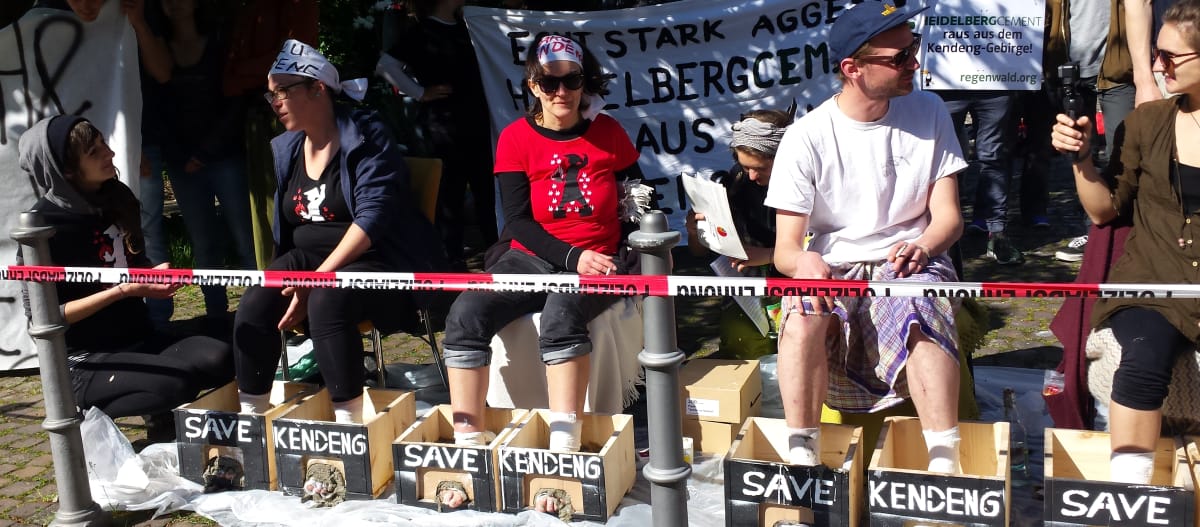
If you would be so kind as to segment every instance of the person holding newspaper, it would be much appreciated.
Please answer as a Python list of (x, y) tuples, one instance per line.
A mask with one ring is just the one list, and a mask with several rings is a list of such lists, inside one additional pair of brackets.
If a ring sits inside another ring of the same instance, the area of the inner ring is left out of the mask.
[[(793, 120), (796, 108), (794, 104), (787, 110), (755, 110), (747, 113), (732, 125), (731, 149), (735, 163), (729, 171), (719, 171), (713, 174), (713, 180), (724, 186), (734, 226), (748, 259), (720, 258), (711, 265), (719, 273), (751, 275), (769, 273), (775, 245), (775, 211), (764, 205), (775, 156), (784, 133)], [(775, 341), (770, 337), (769, 316), (762, 304), (775, 304), (779, 299), (756, 299), (728, 299), (721, 311), (719, 357), (753, 359), (776, 351)], [(685, 223), (691, 254), (703, 257), (716, 248), (706, 246), (701, 231), (708, 229), (705, 213), (689, 209)]]
[[(789, 127), (779, 146), (765, 204), (778, 210), (774, 263), (781, 272), (793, 278), (943, 282), (957, 280), (947, 252), (964, 230), (958, 202), (957, 174), (967, 168), (946, 105), (934, 94), (913, 91), (919, 41), (907, 21), (929, 7), (913, 2), (900, 9), (886, 3), (865, 2), (845, 11), (830, 28), (829, 49), (843, 89)], [(783, 298), (779, 344), (778, 377), (789, 436), (789, 463), (811, 466), (820, 464), (819, 421), (822, 402), (841, 412), (864, 413), (882, 411), (912, 399), (920, 419), (930, 455), (929, 472), (961, 473), (957, 419), (960, 378), (953, 305), (949, 298), (901, 298), (792, 296)], [(806, 248), (805, 237), (811, 229), (814, 235)]]

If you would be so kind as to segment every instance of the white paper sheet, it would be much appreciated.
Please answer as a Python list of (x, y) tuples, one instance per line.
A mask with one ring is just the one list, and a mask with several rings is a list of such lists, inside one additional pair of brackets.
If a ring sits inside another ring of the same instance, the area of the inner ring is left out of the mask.
[(749, 259), (733, 222), (725, 187), (719, 183), (713, 182), (684, 172), (681, 176), (684, 189), (693, 208), (696, 212), (704, 214), (705, 219), (697, 223), (697, 235), (701, 244), (719, 254), (742, 260)]
[[(759, 297), (734, 296), (732, 300), (743, 310), (759, 331), (761, 335), (766, 336), (769, 330), (769, 322)], [(732, 261), (729, 257), (722, 255), (709, 264), (717, 275), (723, 277), (740, 277), (744, 275), (732, 267)]]

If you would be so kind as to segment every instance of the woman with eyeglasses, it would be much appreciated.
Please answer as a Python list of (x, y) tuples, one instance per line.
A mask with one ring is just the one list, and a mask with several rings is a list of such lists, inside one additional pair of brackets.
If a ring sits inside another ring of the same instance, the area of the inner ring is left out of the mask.
[[(634, 271), (620, 256), (625, 234), (618, 208), (622, 181), (641, 178), (637, 151), (616, 120), (599, 112), (606, 89), (598, 63), (582, 46), (566, 37), (549, 35), (530, 48), (525, 65), (526, 86), (535, 99), (527, 115), (507, 126), (498, 139), (494, 172), (498, 179), (506, 226), (501, 242), (488, 251), (488, 273), (607, 275)], [(483, 413), (488, 384), (492, 337), (510, 322), (529, 313), (542, 311), (539, 351), (546, 368), (550, 414), (549, 450), (571, 452), (580, 450), (581, 423), (575, 418), (583, 411), (590, 370), (588, 323), (617, 300), (616, 296), (513, 292), (465, 292), (458, 297), (448, 315), (444, 345), (457, 445), (483, 445), (493, 438), (484, 428)], [(553, 512), (553, 506), (539, 498), (537, 510)], [(451, 500), (446, 503), (456, 506), (461, 500)]]
[[(1061, 152), (1070, 153), (1079, 199), (1091, 220), (1099, 226), (1123, 217), (1131, 219), (1133, 225), (1123, 250), (1109, 274), (1111, 283), (1200, 283), (1200, 245), (1192, 242), (1200, 237), (1200, 155), (1200, 55), (1200, 0), (1179, 0), (1165, 12), (1153, 60), (1153, 69), (1164, 74), (1167, 91), (1178, 95), (1169, 99), (1144, 103), (1127, 116), (1117, 133), (1113, 156), (1103, 174), (1093, 165), (1090, 153), (1092, 124), (1086, 116), (1074, 120), (1060, 113), (1052, 131), (1052, 145)], [(1109, 421), (1111, 433), (1111, 476), (1114, 481), (1145, 484), (1150, 482), (1154, 467), (1154, 450), (1160, 434), (1163, 402), (1167, 396), (1174, 363), (1183, 354), (1195, 350), (1200, 337), (1200, 301), (1193, 299), (1111, 299), (1100, 299), (1093, 308), (1092, 326), (1108, 325), (1121, 347), (1121, 361), (1113, 377)]]
[[(268, 92), (264, 94), (286, 131), (272, 140), (276, 181), (274, 234), (275, 258), (267, 270), (335, 272), (429, 272), (441, 262), (440, 245), (431, 225), (404, 196), (408, 196), (409, 178), (404, 160), (374, 111), (353, 109), (334, 100), (340, 94), (360, 101), (365, 93), (366, 79), (340, 81), (336, 68), (311, 46), (295, 40), (287, 40), (268, 74)], [(306, 324), (318, 365), (332, 399), (336, 422), (363, 422), (363, 344), (356, 325), (367, 319), (384, 332), (407, 326), (416, 313), (413, 293), (384, 290), (286, 287), (282, 289), (251, 286), (243, 295), (235, 319), (233, 340), (240, 400), (244, 412), (262, 412), (269, 407), (269, 393), (280, 355), (279, 333)]]
[[(193, 400), (201, 390), (219, 386), (232, 380), (233, 362), (228, 344), (208, 336), (181, 337), (158, 332), (151, 321), (144, 298), (169, 299), (181, 285), (125, 283), (115, 285), (60, 282), (56, 287), (67, 329), (64, 335), (72, 390), (80, 408), (96, 407), (112, 418), (146, 414), (147, 436), (153, 441), (174, 439), (174, 423), (170, 411), (177, 406)], [(114, 154), (99, 131), (85, 118), (67, 115), (43, 119), (19, 137), (19, 164), (42, 195), (33, 208), (56, 233), (49, 241), (51, 265), (120, 268), (151, 268), (146, 254), (138, 201), (128, 187), (117, 179), (117, 171), (112, 162)]]

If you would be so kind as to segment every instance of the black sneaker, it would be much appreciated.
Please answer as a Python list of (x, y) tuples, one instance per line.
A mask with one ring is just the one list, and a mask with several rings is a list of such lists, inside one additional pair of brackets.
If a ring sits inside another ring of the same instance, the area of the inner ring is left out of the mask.
[(1088, 235), (1082, 235), (1071, 240), (1066, 247), (1056, 252), (1055, 255), (1056, 259), (1066, 262), (1080, 262), (1083, 258), (1088, 240)]
[(986, 256), (994, 260), (1001, 265), (1014, 265), (1023, 263), (1024, 259), (1022, 254), (1014, 245), (1004, 232), (990, 233), (988, 240)]

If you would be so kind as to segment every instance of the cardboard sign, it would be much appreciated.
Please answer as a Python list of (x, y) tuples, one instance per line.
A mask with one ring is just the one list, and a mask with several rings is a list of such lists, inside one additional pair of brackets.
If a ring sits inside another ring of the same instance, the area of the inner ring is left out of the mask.
[(1045, 20), (1045, 0), (942, 0), (932, 3), (932, 8), (916, 20), (923, 38), (918, 56), (921, 66), (917, 83), (923, 90), (1040, 90), (1042, 85), (1043, 67), (1042, 62)]
[(283, 420), (275, 420), (274, 434), (280, 487), (287, 495), (303, 496), (307, 461), (311, 459), (338, 459), (343, 463), (347, 487), (347, 498), (370, 499), (374, 497), (371, 473), (371, 451), (366, 426), (328, 422), (303, 422)]
[(1195, 497), (1193, 493), (1177, 487), (1146, 485), (1131, 485), (1109, 482), (1060, 479), (1050, 479), (1046, 485), (1045, 517), (1047, 525), (1102, 525), (1149, 526), (1182, 525), (1193, 517)]
[(824, 466), (807, 467), (760, 461), (726, 459), (724, 473), (724, 486), (727, 499), (726, 505), (727, 525), (740, 527), (758, 525), (759, 504), (776, 504), (812, 510), (815, 525), (850, 525), (850, 512), (851, 496), (849, 476), (845, 471), (836, 471)]
[(925, 472), (874, 470), (869, 473), (867, 498), (871, 525), (903, 525), (910, 520), (933, 520), (962, 525), (995, 526), (1000, 527), (1007, 525), (1007, 500), (1005, 480), (944, 475)]

